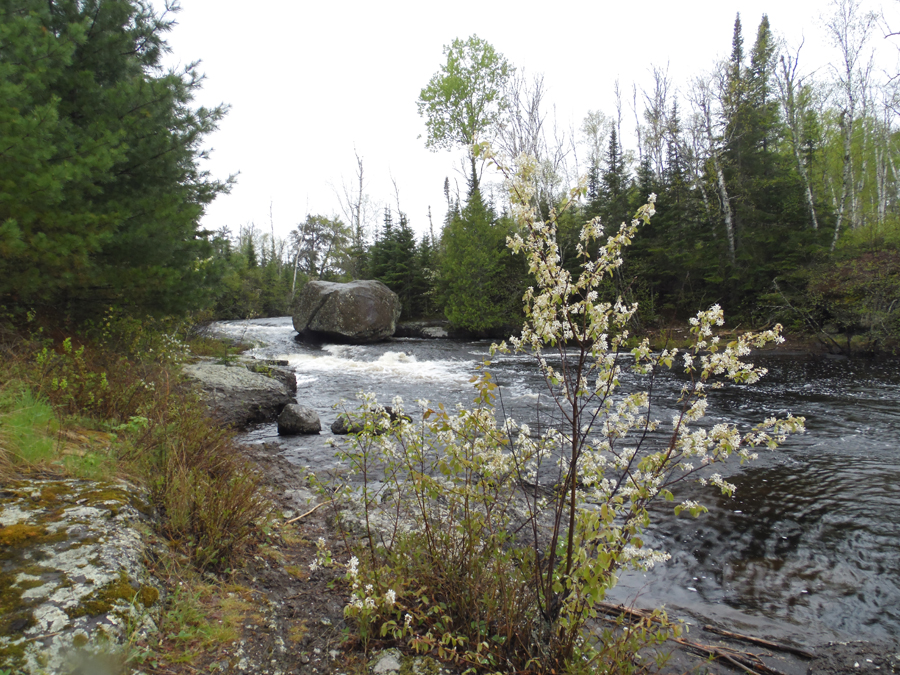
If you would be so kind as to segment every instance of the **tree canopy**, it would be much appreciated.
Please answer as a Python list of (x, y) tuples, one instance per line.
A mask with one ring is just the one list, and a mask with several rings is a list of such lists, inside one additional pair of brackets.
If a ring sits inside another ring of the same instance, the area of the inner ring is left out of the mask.
[[(492, 45), (474, 34), (464, 41), (458, 38), (443, 49), (447, 60), (421, 91), (418, 102), (418, 114), (425, 118), (427, 132), (426, 145), (430, 150), (451, 149), (460, 146), (470, 146), (477, 141), (489, 140), (490, 132), (502, 119), (508, 105), (504, 95), (506, 84), (514, 69)], [(469, 155), (473, 177), (477, 180), (474, 155), (470, 149)]]

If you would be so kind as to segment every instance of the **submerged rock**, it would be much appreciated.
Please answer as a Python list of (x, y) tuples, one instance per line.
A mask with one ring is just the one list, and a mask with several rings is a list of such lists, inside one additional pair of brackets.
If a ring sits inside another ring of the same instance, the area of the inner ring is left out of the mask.
[(401, 310), (399, 298), (383, 283), (371, 280), (342, 283), (311, 281), (305, 286), (296, 303), (293, 315), (293, 326), (302, 338), (337, 341), (362, 344), (386, 340), (394, 334)]
[(148, 549), (143, 532), (149, 528), (149, 507), (134, 487), (124, 483), (104, 483), (76, 480), (17, 481), (0, 490), (0, 663), (16, 672), (32, 674), (69, 672), (79, 666), (83, 672), (96, 672), (102, 662), (114, 662), (124, 640), (155, 632), (163, 589), (142, 564)]
[(278, 435), (317, 434), (321, 432), (321, 423), (317, 413), (312, 409), (308, 407), (296, 404), (287, 404), (277, 419)]
[(226, 365), (207, 363), (201, 363), (185, 366), (184, 373), (199, 382), (207, 402), (216, 417), (223, 423), (242, 429), (252, 423), (273, 421), (287, 405), (295, 402), (286, 384), (265, 374), (254, 372), (240, 365)]
[(344, 414), (340, 414), (332, 424), (330, 428), (332, 433), (336, 435), (346, 435), (352, 433), (358, 433), (363, 430), (363, 426), (357, 423), (351, 422), (349, 418)]

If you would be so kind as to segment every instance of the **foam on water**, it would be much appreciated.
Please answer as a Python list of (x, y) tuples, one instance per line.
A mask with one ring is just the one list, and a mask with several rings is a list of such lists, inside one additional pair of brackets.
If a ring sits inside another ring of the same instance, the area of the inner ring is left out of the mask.
[(419, 361), (415, 356), (402, 351), (388, 351), (377, 355), (357, 347), (342, 345), (325, 345), (320, 352), (292, 353), (279, 356), (297, 373), (298, 379), (320, 373), (333, 373), (337, 372), (379, 379), (397, 379), (402, 381), (439, 382), (444, 384), (463, 385), (469, 382), (471, 364), (463, 362), (446, 360), (433, 360)]

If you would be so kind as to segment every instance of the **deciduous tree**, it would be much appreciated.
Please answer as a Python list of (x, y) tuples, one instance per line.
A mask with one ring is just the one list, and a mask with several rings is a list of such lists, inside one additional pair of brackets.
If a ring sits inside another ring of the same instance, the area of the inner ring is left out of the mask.
[[(508, 108), (504, 93), (506, 84), (514, 69), (492, 45), (474, 34), (464, 41), (458, 38), (443, 49), (447, 60), (421, 91), (417, 104), (419, 115), (424, 117), (427, 131), (426, 145), (430, 150), (451, 149), (461, 146), (472, 146), (476, 141), (489, 141)], [(478, 183), (479, 178), (474, 151), (468, 153), (472, 178)]]

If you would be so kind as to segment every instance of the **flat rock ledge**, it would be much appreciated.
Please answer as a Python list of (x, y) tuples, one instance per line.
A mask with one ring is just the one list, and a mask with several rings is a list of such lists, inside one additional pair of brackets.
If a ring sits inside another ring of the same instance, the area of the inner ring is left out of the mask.
[[(229, 365), (210, 363), (196, 363), (184, 367), (185, 375), (199, 383), (206, 402), (213, 414), (221, 423), (241, 429), (251, 424), (274, 421), (287, 404), (295, 403), (289, 384), (270, 376), (273, 372), (256, 372), (240, 364)], [(267, 370), (276, 371), (272, 366)]]
[(451, 337), (451, 328), (449, 324), (446, 320), (434, 320), (432, 321), (407, 321), (398, 323), (394, 334), (394, 338), (442, 339)]
[(51, 673), (104, 672), (121, 659), (122, 644), (128, 639), (155, 633), (164, 592), (162, 585), (148, 572), (143, 562), (147, 554), (150, 510), (142, 495), (131, 484), (71, 480), (34, 480), (14, 482), (0, 489), (0, 664), (11, 672), (33, 675)]

